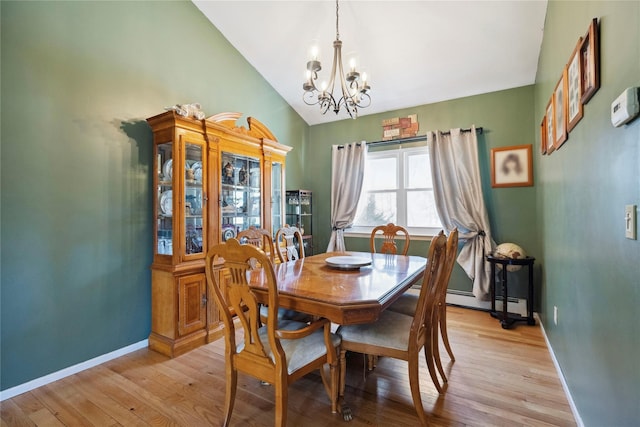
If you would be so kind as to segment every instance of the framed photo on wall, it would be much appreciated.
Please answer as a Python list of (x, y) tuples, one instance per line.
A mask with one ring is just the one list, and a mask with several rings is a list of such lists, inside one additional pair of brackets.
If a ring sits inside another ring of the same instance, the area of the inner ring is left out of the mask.
[(583, 117), (582, 90), (582, 71), (580, 49), (582, 38), (581, 36), (578, 41), (577, 45), (567, 65), (567, 88), (568, 110), (567, 131), (570, 132)]
[(545, 123), (546, 127), (546, 139), (545, 137), (546, 145), (546, 154), (551, 154), (554, 150), (555, 132), (554, 117), (553, 100), (553, 96), (549, 102), (546, 109)]
[(555, 150), (559, 149), (562, 144), (567, 140), (567, 129), (566, 125), (567, 121), (567, 112), (568, 108), (567, 95), (567, 70), (565, 66), (561, 77), (555, 88), (553, 96), (554, 112), (554, 132), (555, 136), (554, 145)]
[(581, 89), (582, 97), (582, 104), (586, 104), (600, 87), (599, 66), (599, 32), (597, 18), (593, 18), (588, 30), (582, 41), (580, 48), (580, 52), (582, 71)]
[(547, 154), (547, 132), (546, 115), (544, 115), (542, 121), (540, 125), (540, 153), (543, 155)]
[(495, 188), (504, 187), (533, 186), (533, 171), (532, 144), (495, 148), (491, 149), (491, 185)]

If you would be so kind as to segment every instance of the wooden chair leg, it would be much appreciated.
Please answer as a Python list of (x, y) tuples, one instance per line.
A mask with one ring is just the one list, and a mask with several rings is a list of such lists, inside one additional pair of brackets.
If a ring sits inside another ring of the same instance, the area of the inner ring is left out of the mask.
[(225, 407), (225, 415), (223, 423), (225, 427), (229, 425), (233, 410), (237, 387), (237, 372), (231, 367), (229, 362), (226, 362), (226, 369), (227, 370), (226, 377), (227, 379), (226, 384)]
[(276, 379), (275, 392), (275, 426), (280, 427), (286, 427), (287, 415), (288, 393), (288, 386), (287, 381), (281, 378)]
[[(442, 393), (443, 391), (438, 379), (434, 362), (434, 356), (432, 347), (433, 339), (427, 339), (425, 343), (424, 350), (425, 357), (428, 369), (434, 385), (439, 393)], [(435, 331), (431, 331), (432, 334)]]
[(446, 304), (442, 304), (440, 307), (440, 319), (439, 323), (440, 331), (444, 346), (451, 360), (452, 361), (456, 361), (449, 343), (447, 332), (446, 311)]
[(419, 383), (419, 375), (418, 362), (419, 358), (417, 354), (410, 356), (408, 363), (408, 369), (411, 393), (415, 409), (422, 425), (427, 427), (428, 421), (424, 409), (421, 398)]
[[(326, 392), (330, 400), (332, 413), (336, 413), (338, 411), (337, 407), (340, 383), (340, 379), (339, 360), (337, 360), (331, 364), (325, 364), (320, 369), (321, 378)], [(329, 366), (329, 374), (327, 375), (326, 369), (327, 365)]]
[(436, 367), (444, 383), (448, 382), (446, 375), (444, 371), (440, 356), (439, 350), (438, 331), (437, 326), (434, 328), (432, 348), (433, 350), (433, 358), (435, 362)]

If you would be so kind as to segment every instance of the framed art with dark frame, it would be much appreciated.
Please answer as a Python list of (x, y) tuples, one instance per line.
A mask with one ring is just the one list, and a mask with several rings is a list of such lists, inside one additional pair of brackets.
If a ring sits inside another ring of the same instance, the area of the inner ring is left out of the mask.
[(580, 56), (582, 76), (581, 82), (582, 104), (586, 104), (600, 87), (599, 64), (600, 60), (599, 56), (599, 35), (597, 18), (593, 18), (588, 30), (581, 43), (580, 48)]
[(582, 36), (578, 41), (573, 53), (567, 66), (567, 96), (568, 104), (567, 131), (570, 132), (583, 117), (582, 90), (582, 72), (580, 50), (582, 40)]
[(504, 187), (533, 186), (533, 171), (532, 144), (526, 145), (511, 146), (495, 148), (491, 149), (491, 186), (495, 188)]
[(568, 107), (567, 96), (567, 70), (565, 66), (561, 77), (555, 88), (553, 96), (554, 112), (554, 129), (555, 139), (553, 144), (555, 150), (559, 149), (563, 143), (567, 140), (567, 111)]

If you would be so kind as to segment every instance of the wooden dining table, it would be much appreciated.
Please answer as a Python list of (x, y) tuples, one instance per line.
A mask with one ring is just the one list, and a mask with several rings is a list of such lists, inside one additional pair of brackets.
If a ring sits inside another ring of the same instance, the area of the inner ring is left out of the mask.
[[(403, 293), (422, 279), (426, 265), (426, 258), (421, 257), (362, 252), (329, 252), (275, 265), (274, 268), (278, 282), (279, 304), (281, 308), (291, 309), (327, 319), (334, 323), (341, 325), (369, 323), (377, 320), (381, 312), (394, 302)], [(263, 303), (268, 302), (267, 289), (260, 269), (250, 278), (250, 284), (259, 301)], [(337, 267), (330, 260), (340, 258), (339, 263), (346, 257), (353, 257), (355, 262)], [(366, 264), (359, 267), (352, 267), (356, 265)]]
[[(274, 265), (278, 285), (279, 307), (285, 308), (325, 318), (338, 325), (358, 324), (375, 322), (382, 311), (388, 307), (403, 293), (422, 279), (426, 266), (427, 259), (422, 257), (362, 252), (329, 252)], [(268, 303), (268, 293), (263, 270), (257, 269), (252, 272), (248, 282), (260, 303)], [(344, 400), (344, 396), (339, 396), (338, 402), (332, 402), (332, 407), (337, 409), (345, 421), (352, 420), (352, 411)]]

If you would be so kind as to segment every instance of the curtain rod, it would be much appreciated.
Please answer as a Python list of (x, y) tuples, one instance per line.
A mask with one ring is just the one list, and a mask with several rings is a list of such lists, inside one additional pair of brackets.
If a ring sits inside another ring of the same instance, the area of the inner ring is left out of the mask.
[[(414, 142), (423, 141), (427, 139), (427, 135), (420, 135), (416, 136), (391, 140), (387, 140), (379, 141), (369, 142), (366, 144), (370, 146), (373, 145), (378, 146), (394, 144), (398, 144)], [(476, 128), (476, 132), (482, 134), (484, 129), (481, 127)], [(469, 132), (472, 130), (470, 129), (461, 129), (461, 132)], [(444, 135), (450, 134), (450, 131), (439, 132)]]
[[(369, 146), (372, 145), (378, 146), (407, 143), (414, 142), (424, 141), (427, 139), (427, 135), (420, 135), (416, 136), (390, 140), (386, 140), (370, 142), (365, 143)], [(476, 132), (483, 135), (483, 127), (477, 127)], [(469, 128), (467, 129), (461, 129), (461, 132), (469, 132), (472, 130)], [(445, 131), (439, 133), (446, 135), (450, 134), (450, 131)], [(338, 149), (342, 149), (346, 146), (342, 145), (338, 145)], [(361, 143), (357, 143), (358, 147)]]

